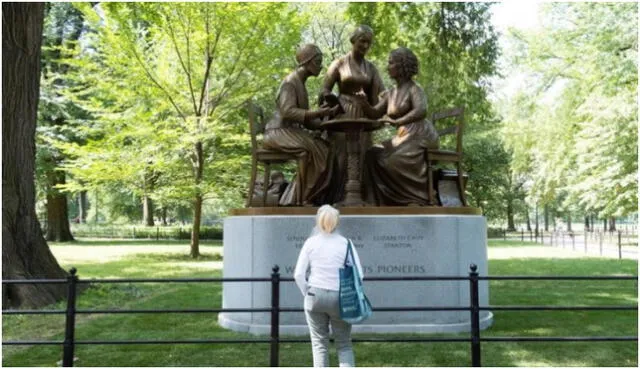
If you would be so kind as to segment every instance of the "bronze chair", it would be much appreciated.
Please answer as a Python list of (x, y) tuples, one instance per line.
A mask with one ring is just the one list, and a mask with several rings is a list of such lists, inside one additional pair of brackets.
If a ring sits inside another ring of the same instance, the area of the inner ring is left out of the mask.
[[(255, 193), (255, 183), (259, 164), (263, 164), (264, 170), (263, 194), (261, 206), (265, 208), (267, 200), (267, 193), (270, 185), (271, 167), (274, 164), (281, 164), (293, 161), (297, 162), (297, 176), (299, 176), (296, 200), (296, 205), (302, 205), (303, 199), (302, 200), (304, 185), (304, 166), (306, 154), (298, 155), (263, 148), (258, 141), (258, 135), (263, 134), (265, 129), (266, 123), (261, 109), (249, 100), (248, 105), (249, 124), (250, 128), (252, 151), (252, 161), (251, 174), (247, 199), (246, 207), (250, 207)], [(256, 112), (260, 117), (260, 122), (256, 121)]]
[(456, 179), (458, 194), (463, 207), (467, 205), (461, 165), (463, 156), (462, 147), (462, 140), (464, 124), (464, 108), (459, 107), (432, 114), (432, 121), (437, 130), (438, 128), (437, 121), (449, 118), (454, 118), (455, 124), (439, 130), (438, 131), (440, 138), (449, 135), (455, 135), (455, 141), (456, 147), (455, 151), (440, 149), (429, 149), (425, 150), (425, 157), (427, 163), (428, 187), (428, 198), (430, 206), (436, 204), (434, 192), (434, 176), (433, 174), (436, 163), (453, 163), (456, 167), (457, 172)]

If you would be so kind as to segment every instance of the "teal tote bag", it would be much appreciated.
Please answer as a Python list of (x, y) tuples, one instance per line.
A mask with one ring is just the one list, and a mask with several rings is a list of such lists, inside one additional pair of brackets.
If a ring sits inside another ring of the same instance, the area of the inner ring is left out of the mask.
[(339, 306), (341, 319), (352, 324), (359, 323), (370, 317), (372, 313), (372, 308), (370, 303), (364, 292), (360, 276), (354, 260), (351, 240), (348, 240), (347, 251), (343, 265), (339, 270), (340, 285), (339, 292)]

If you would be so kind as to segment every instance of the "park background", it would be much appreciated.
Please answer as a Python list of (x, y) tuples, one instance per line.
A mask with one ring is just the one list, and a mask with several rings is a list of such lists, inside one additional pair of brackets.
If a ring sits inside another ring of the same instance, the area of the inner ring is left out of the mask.
[[(49, 3), (44, 27), (43, 65), (37, 139), (38, 214), (50, 240), (65, 241), (72, 237), (68, 223), (180, 226), (176, 234), (191, 233), (194, 217), (201, 218), (203, 226), (218, 226), (229, 209), (243, 207), (247, 189), (251, 152), (245, 101), (252, 98), (271, 115), (280, 80), (294, 67), (294, 49), (301, 42), (316, 42), (325, 53), (325, 65), (350, 49), (348, 38), (355, 24), (370, 24), (377, 33), (369, 56), (391, 87), (385, 71), (388, 52), (401, 44), (414, 50), (420, 62), (419, 82), (426, 90), (430, 113), (454, 106), (465, 106), (464, 161), (469, 178), (467, 190), (471, 206), (481, 208), (491, 227), (506, 229), (581, 229), (597, 226), (606, 230), (637, 219), (637, 3), (526, 3), (519, 5), (509, 3), (492, 5), (485, 3), (362, 3), (180, 4), (102, 4), (97, 12), (90, 4)], [(320, 90), (321, 77), (307, 82), (312, 100)], [(295, 168), (283, 168), (290, 177)]]
[[(431, 112), (455, 106), (465, 106), (464, 167), (469, 176), (467, 191), (470, 205), (481, 208), (489, 223), (489, 236), (517, 235), (521, 241), (492, 241), (491, 246), (530, 247), (523, 239), (561, 231), (618, 231), (630, 236), (624, 246), (637, 252), (637, 67), (638, 5), (634, 3), (466, 3), (103, 3), (94, 8), (88, 3), (46, 3), (43, 34), (42, 63), (36, 141), (36, 210), (46, 237), (63, 267), (78, 266), (85, 276), (209, 276), (223, 258), (217, 242), (199, 240), (221, 239), (221, 222), (229, 209), (243, 207), (247, 188), (251, 153), (245, 101), (252, 99), (271, 113), (279, 83), (294, 67), (294, 50), (299, 43), (314, 42), (323, 50), (326, 64), (349, 50), (349, 33), (356, 24), (370, 24), (377, 34), (368, 58), (381, 70), (386, 86), (392, 85), (384, 69), (388, 52), (399, 45), (412, 48), (421, 63), (417, 81), (425, 88)], [(574, 356), (555, 348), (498, 349), (496, 365), (637, 365), (637, 345), (574, 346)], [(577, 263), (551, 257), (532, 260), (496, 261), (489, 265), (491, 274), (553, 273), (568, 274), (634, 274), (638, 262), (586, 259)], [(105, 287), (86, 294), (86, 306), (100, 306), (99, 297), (154, 306), (176, 301), (176, 293), (190, 294), (177, 302), (206, 304), (221, 292), (134, 287)], [(206, 365), (210, 360), (183, 352), (157, 363), (157, 351), (136, 351), (139, 362), (99, 348), (80, 357), (93, 357), (84, 365), (98, 365), (110, 355), (113, 365)], [(126, 248), (180, 246), (185, 257), (167, 253), (89, 259), (79, 248), (101, 244)], [(613, 284), (579, 299), (579, 303), (637, 302), (637, 290)], [(408, 360), (416, 349), (409, 345), (394, 357), (394, 365), (457, 365), (435, 352)], [(611, 323), (590, 315), (589, 326), (595, 331), (612, 329), (637, 335), (637, 315), (626, 313)], [(50, 322), (7, 319), (3, 323), (3, 336), (41, 333)], [(57, 351), (42, 349), (33, 363), (25, 361), (37, 349), (29, 348), (2, 359), (8, 365), (51, 365)], [(531, 329), (535, 333), (537, 324), (556, 324), (573, 333), (568, 317), (559, 314), (551, 322), (548, 318), (496, 328), (509, 332)], [(227, 366), (256, 365), (247, 358), (233, 362), (238, 352), (226, 347), (216, 363)], [(509, 301), (515, 284), (492, 289), (491, 302)], [(87, 320), (87, 336), (123, 321), (102, 317), (97, 326)], [(165, 239), (161, 242), (99, 241), (94, 237)], [(307, 365), (304, 346), (292, 356), (291, 365)], [(321, 77), (306, 83), (311, 96), (320, 89)], [(560, 296), (550, 292), (548, 303), (563, 302), (569, 291)], [(146, 327), (159, 323), (142, 319), (131, 323)], [(194, 328), (187, 325), (170, 333), (177, 336)], [(623, 350), (618, 362), (608, 360), (615, 350)], [(526, 295), (531, 298), (549, 288), (544, 285)], [(294, 167), (282, 169), (291, 176)], [(378, 140), (392, 132), (380, 132)], [(578, 327), (583, 316), (572, 321)], [(44, 334), (56, 335), (51, 327)]]

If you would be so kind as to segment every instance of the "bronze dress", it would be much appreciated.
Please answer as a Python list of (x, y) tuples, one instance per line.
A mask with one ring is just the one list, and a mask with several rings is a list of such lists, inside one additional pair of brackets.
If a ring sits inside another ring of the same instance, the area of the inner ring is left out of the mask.
[[(384, 90), (384, 85), (381, 77), (376, 67), (369, 61), (365, 59), (360, 63), (355, 60), (351, 52), (332, 62), (327, 71), (325, 79), (325, 85), (338, 84), (339, 98), (340, 102), (345, 112), (332, 119), (351, 118), (365, 118), (366, 116), (360, 104), (354, 95), (361, 90), (365, 92), (370, 104), (374, 105), (378, 103), (378, 97)], [(330, 160), (333, 161), (334, 168), (331, 174), (331, 186), (324, 199), (324, 203), (337, 203), (343, 199), (347, 177), (347, 145), (345, 133), (341, 132), (329, 132), (329, 140), (331, 144)], [(363, 162), (365, 153), (372, 143), (370, 133), (361, 133), (361, 162)]]
[[(396, 136), (368, 150), (365, 160), (364, 187), (366, 199), (371, 205), (385, 206), (428, 205), (427, 182), (427, 167), (425, 157), (425, 148), (438, 148), (438, 135), (432, 122), (426, 119), (418, 119), (399, 127)], [(400, 88), (395, 87), (382, 98), (387, 100), (387, 115), (394, 120), (410, 114), (414, 114), (419, 111), (426, 112), (426, 99), (423, 89), (411, 80)]]
[[(326, 174), (330, 169), (327, 160), (329, 153), (329, 148), (326, 141), (312, 136), (303, 126), (305, 113), (309, 108), (308, 95), (304, 83), (294, 71), (286, 77), (281, 85), (276, 99), (277, 111), (273, 119), (266, 125), (263, 143), (263, 147), (268, 149), (297, 154), (306, 154), (304, 181), (305, 186), (302, 200), (309, 203), (320, 202), (318, 198), (325, 191), (329, 184)], [(279, 202), (280, 206), (294, 205), (299, 179), (297, 175), (295, 180), (290, 183), (284, 192)]]

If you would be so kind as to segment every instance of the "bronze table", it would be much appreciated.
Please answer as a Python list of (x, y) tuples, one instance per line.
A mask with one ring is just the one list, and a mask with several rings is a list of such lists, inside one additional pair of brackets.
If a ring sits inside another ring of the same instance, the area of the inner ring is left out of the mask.
[(384, 125), (384, 121), (379, 121), (361, 118), (357, 119), (351, 118), (339, 119), (331, 120), (321, 123), (322, 128), (329, 131), (344, 132), (346, 136), (347, 146), (347, 182), (345, 188), (345, 194), (344, 199), (336, 206), (364, 206), (367, 204), (362, 200), (360, 179), (361, 173), (361, 167), (360, 158), (361, 156), (360, 143), (361, 132), (366, 132), (376, 130), (380, 128)]

